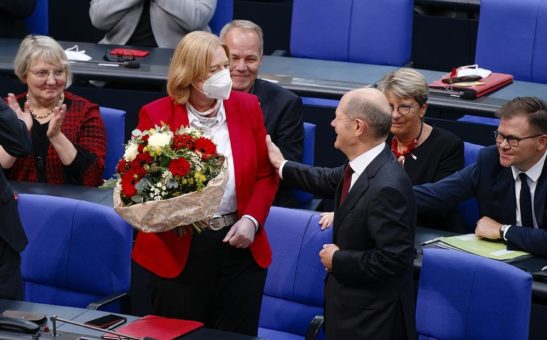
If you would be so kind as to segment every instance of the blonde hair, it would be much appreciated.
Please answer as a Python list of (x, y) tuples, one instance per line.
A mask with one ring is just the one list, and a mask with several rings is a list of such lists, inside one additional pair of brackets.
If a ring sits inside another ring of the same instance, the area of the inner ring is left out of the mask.
[(388, 92), (401, 99), (408, 98), (412, 98), (421, 106), (427, 103), (428, 97), (428, 83), (422, 74), (410, 68), (402, 68), (385, 74), (379, 82), (377, 88), (385, 94), (387, 95)]
[(67, 77), (65, 88), (69, 87), (72, 82), (72, 74), (67, 56), (59, 43), (49, 36), (35, 35), (27, 35), (22, 41), (20, 45), (14, 61), (14, 67), (15, 73), (22, 82), (26, 77), (30, 69), (30, 65), (34, 62), (40, 60), (52, 64), (61, 64), (65, 71)]
[(203, 31), (195, 31), (186, 35), (177, 45), (168, 71), (167, 92), (177, 103), (184, 104), (188, 102), (192, 82), (205, 79), (209, 73), (213, 54), (218, 47), (223, 47), (229, 60), (229, 49), (218, 37), (210, 33)]

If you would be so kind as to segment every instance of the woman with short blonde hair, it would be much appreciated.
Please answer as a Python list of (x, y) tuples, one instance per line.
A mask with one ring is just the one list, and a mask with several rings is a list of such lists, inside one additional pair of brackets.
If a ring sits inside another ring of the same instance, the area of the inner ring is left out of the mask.
[(27, 85), (27, 91), (16, 96), (10, 93), (6, 101), (10, 106), (25, 123), (33, 140), (33, 153), (25, 157), (13, 157), (0, 148), (0, 164), (6, 171), (8, 178), (12, 180), (93, 186), (102, 185), (106, 151), (106, 133), (104, 124), (100, 116), (99, 107), (86, 99), (64, 90), (71, 84), (72, 74), (66, 54), (58, 42), (48, 36), (28, 35), (21, 43), (14, 61), (15, 72), (23, 84)]

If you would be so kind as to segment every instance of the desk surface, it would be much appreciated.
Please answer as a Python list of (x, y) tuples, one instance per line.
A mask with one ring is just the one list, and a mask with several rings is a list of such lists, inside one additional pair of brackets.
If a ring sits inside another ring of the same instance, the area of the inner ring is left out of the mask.
[(103, 189), (95, 187), (91, 187), (72, 185), (60, 185), (44, 183), (10, 181), (10, 184), (13, 190), (18, 193), (56, 196), (70, 198), (101, 204), (111, 207), (113, 207), (113, 198), (112, 189)]
[[(417, 256), (414, 261), (415, 272), (417, 273), (421, 272), (423, 248), (422, 243), (426, 241), (445, 236), (452, 236), (456, 234), (450, 232), (419, 227), (417, 227), (415, 237), (415, 246), (417, 250)], [(532, 273), (539, 270), (547, 265), (547, 259), (533, 256), (535, 257), (512, 262), (510, 264), (527, 272)], [(533, 297), (536, 302), (543, 304), (547, 304), (547, 283), (534, 280), (532, 284)], [(431, 244), (424, 247), (435, 247), (435, 244)]]
[[(273, 81), (286, 88), (294, 91), (302, 95), (326, 98), (338, 98), (349, 90), (374, 84), (387, 72), (397, 69), (398, 67), (287, 57), (265, 55), (260, 70), (259, 77)], [(131, 69), (120, 67), (108, 67), (95, 64), (78, 62), (72, 63), (72, 69), (75, 76), (84, 79), (106, 80), (120, 82), (155, 84), (164, 85), (167, 76), (168, 68), (173, 51), (172, 49), (150, 48), (150, 55), (144, 58), (137, 58), (141, 65), (140, 69)], [(489, 95), (473, 100), (465, 100), (442, 94), (432, 93), (429, 102), (431, 106), (462, 111), (469, 113), (491, 115), (505, 102), (519, 95), (536, 96), (547, 100), (547, 84), (543, 84), (515, 81), (514, 83)], [(0, 39), (0, 73), (13, 73), (13, 60), (19, 44), (19, 40), (9, 39)], [(61, 45), (65, 48), (71, 47), (77, 44), (80, 50), (85, 50), (93, 61), (102, 62), (105, 51), (114, 46), (89, 43), (60, 41)], [(439, 78), (444, 72), (420, 70), (430, 83)]]
[[(110, 313), (101, 311), (78, 308), (60, 306), (0, 299), (0, 313), (7, 309), (12, 310), (24, 311), (44, 314), (48, 319), (48, 326), (50, 330), (49, 336), (51, 336), (52, 328), (52, 324), (49, 318), (54, 315), (67, 320), (82, 323)], [(179, 338), (179, 339), (190, 340), (251, 340), (260, 338), (228, 332), (205, 328), (200, 328)], [(84, 335), (92, 339), (101, 339), (100, 332), (61, 322), (57, 322), (57, 328), (59, 332), (72, 333), (72, 337), (60, 337), (54, 338), (59, 340), (66, 339), (76, 339), (75, 334)], [(32, 335), (25, 335), (18, 333), (12, 337), (15, 339), (32, 339)], [(136, 316), (124, 315), (129, 322), (138, 319)], [(54, 337), (48, 337), (47, 333), (39, 339), (49, 339)], [(0, 339), (5, 333), (0, 332)]]

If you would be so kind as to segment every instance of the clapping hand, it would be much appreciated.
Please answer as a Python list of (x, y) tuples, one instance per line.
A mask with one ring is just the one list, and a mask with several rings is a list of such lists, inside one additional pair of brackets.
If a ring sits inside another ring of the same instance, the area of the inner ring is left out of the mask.
[(12, 93), (8, 93), (7, 102), (13, 111), (17, 114), (18, 118), (24, 122), (28, 130), (29, 131), (30, 131), (33, 125), (33, 121), (32, 117), (30, 113), (30, 104), (26, 100), (24, 105), (24, 109), (22, 109), (18, 103), (16, 98), (14, 94)]
[(64, 104), (60, 107), (55, 107), (53, 115), (51, 119), (50, 119), (47, 133), (47, 137), (50, 139), (57, 137), (61, 132), (61, 128), (65, 118), (67, 108), (66, 104)]

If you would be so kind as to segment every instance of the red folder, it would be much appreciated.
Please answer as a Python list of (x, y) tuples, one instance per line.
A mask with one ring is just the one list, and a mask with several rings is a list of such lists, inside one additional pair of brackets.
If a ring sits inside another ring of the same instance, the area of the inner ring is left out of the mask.
[[(190, 332), (203, 326), (203, 323), (197, 321), (177, 319), (152, 315), (148, 315), (129, 323), (114, 330), (115, 332), (131, 336), (137, 338), (148, 337), (152, 337), (158, 340), (171, 340)], [(112, 333), (102, 336), (106, 339), (119, 339), (119, 337)]]
[(429, 83), (430, 92), (448, 94), (446, 95), (456, 96), (465, 99), (474, 99), (494, 91), (513, 82), (513, 76), (509, 74), (497, 73), (491, 73), (489, 76), (480, 80), (482, 84), (473, 86), (458, 86), (458, 84), (448, 84), (443, 82), (442, 79), (450, 78), (450, 74), (447, 74), (430, 84)]

